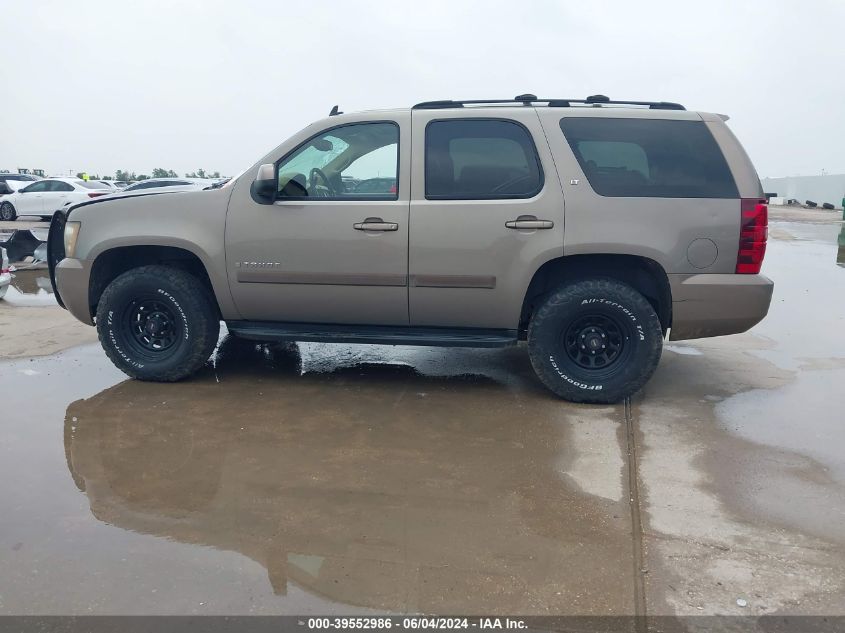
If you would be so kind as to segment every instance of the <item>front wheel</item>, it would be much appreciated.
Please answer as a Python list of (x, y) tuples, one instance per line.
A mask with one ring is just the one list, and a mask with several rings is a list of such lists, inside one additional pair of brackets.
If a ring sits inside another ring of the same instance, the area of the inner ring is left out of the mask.
[(576, 402), (615, 403), (636, 392), (646, 383), (656, 369), (662, 350), (662, 330), (660, 322), (651, 304), (638, 292), (627, 284), (611, 279), (589, 279), (563, 286), (550, 294), (531, 317), (528, 333), (528, 349), (532, 365), (540, 380), (552, 391), (564, 399)]
[(204, 365), (213, 351), (219, 337), (219, 316), (211, 294), (197, 278), (182, 270), (166, 266), (142, 266), (124, 273), (111, 282), (103, 293), (97, 308), (96, 323), (100, 342), (112, 362), (127, 375), (141, 380), (165, 382), (177, 381), (192, 374)]
[(16, 210), (12, 204), (8, 202), (3, 202), (0, 206), (0, 220), (7, 221), (14, 221), (17, 217)]

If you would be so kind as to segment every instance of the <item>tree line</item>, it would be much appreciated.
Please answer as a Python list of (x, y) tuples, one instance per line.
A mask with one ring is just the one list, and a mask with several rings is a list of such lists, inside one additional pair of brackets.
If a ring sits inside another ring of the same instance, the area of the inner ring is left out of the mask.
[[(151, 175), (143, 174), (121, 170), (116, 171), (114, 177), (108, 176), (88, 175), (88, 179), (95, 180), (135, 181), (145, 180), (151, 178), (179, 178), (178, 174), (173, 170), (169, 170), (161, 168), (153, 168)], [(187, 173), (183, 176), (187, 178), (216, 179), (221, 178), (219, 171), (207, 172), (203, 169), (199, 169), (193, 172)], [(75, 175), (79, 178), (83, 178), (85, 172), (80, 172)]]

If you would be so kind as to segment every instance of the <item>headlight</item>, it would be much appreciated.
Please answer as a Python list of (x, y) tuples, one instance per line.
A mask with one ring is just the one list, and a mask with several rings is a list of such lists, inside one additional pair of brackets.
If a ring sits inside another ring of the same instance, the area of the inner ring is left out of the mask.
[(80, 226), (80, 221), (68, 221), (65, 226), (64, 235), (64, 245), (65, 257), (71, 258), (75, 257), (75, 253)]

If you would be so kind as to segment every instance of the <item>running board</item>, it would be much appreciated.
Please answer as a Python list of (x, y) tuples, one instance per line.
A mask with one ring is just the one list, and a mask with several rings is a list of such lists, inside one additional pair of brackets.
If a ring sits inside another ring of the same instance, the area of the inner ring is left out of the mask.
[(229, 331), (238, 337), (263, 341), (290, 341), (365, 344), (435, 346), (454, 347), (471, 347), (484, 348), (509, 346), (517, 343), (517, 330), (500, 329), (440, 328), (315, 324), (285, 323), (247, 321), (227, 321), (226, 324)]

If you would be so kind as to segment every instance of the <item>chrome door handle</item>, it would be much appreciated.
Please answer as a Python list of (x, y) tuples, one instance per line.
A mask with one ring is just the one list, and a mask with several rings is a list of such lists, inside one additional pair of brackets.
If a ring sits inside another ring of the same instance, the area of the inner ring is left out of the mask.
[(398, 231), (398, 223), (386, 222), (381, 218), (375, 217), (368, 217), (362, 222), (352, 224), (355, 230), (366, 231)]
[(532, 215), (520, 215), (516, 220), (506, 221), (505, 226), (510, 229), (550, 229), (554, 227), (554, 222), (549, 220), (541, 220)]

